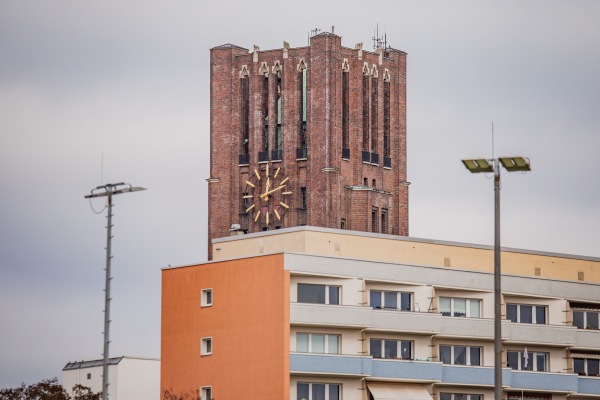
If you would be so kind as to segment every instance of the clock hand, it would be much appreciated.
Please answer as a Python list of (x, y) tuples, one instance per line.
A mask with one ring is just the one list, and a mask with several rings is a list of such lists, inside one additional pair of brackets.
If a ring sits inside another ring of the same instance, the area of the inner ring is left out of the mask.
[(275, 192), (284, 188), (285, 186), (284, 184), (283, 186), (279, 186), (279, 187), (272, 190), (264, 193), (261, 196), (260, 194), (260, 198), (264, 198), (269, 195)]

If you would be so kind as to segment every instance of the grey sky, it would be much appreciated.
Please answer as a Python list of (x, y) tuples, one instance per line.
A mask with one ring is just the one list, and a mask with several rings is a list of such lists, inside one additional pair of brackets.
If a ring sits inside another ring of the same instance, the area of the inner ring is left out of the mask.
[[(459, 162), (462, 157), (491, 156), (491, 122), (495, 124), (495, 155), (525, 155), (532, 159), (533, 173), (503, 175), (502, 206), (502, 244), (506, 246), (600, 257), (600, 183), (596, 155), (600, 146), (600, 28), (597, 21), (599, 1), (473, 1), (289, 2), (259, 1), (213, 2), (105, 1), (101, 2), (5, 0), (0, 3), (0, 312), (0, 388), (57, 376), (67, 361), (101, 358), (105, 229), (105, 214), (95, 215), (82, 197), (101, 182), (101, 157), (104, 153), (103, 183), (126, 181), (150, 190), (115, 197), (113, 312), (111, 355), (160, 356), (160, 267), (205, 261), (206, 247), (209, 105), (209, 48), (229, 42), (245, 47), (280, 48), (284, 39), (294, 46), (306, 45), (308, 30), (317, 27), (329, 31), (332, 24), (347, 48), (361, 41), (368, 50), (377, 22), (392, 46), (408, 53), (408, 174), (410, 182), (410, 236), (487, 244), (493, 244), (493, 193), (491, 180), (469, 174)], [(99, 199), (92, 206), (103, 208)]]

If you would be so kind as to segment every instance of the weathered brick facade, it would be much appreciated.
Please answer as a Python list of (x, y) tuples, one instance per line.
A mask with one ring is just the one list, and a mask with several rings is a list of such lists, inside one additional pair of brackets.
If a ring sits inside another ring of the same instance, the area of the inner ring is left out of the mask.
[[(392, 49), (367, 52), (359, 44), (353, 49), (341, 46), (341, 38), (335, 34), (323, 33), (312, 37), (308, 47), (291, 48), (285, 43), (282, 49), (263, 51), (256, 48), (252, 51), (233, 45), (223, 45), (211, 49), (211, 86), (209, 213), (209, 259), (211, 238), (229, 236), (232, 224), (239, 224), (243, 231), (251, 232), (301, 225), (371, 231), (399, 235), (408, 235), (408, 187), (406, 183), (406, 53)], [(277, 168), (289, 178), (284, 189), (271, 194), (290, 208), (279, 207), (277, 212), (262, 206), (268, 184), (273, 184)], [(260, 186), (253, 189), (246, 181)], [(265, 219), (267, 213), (270, 217), (268, 226)], [(269, 183), (264, 175), (270, 173)], [(254, 208), (245, 212), (254, 203)]]

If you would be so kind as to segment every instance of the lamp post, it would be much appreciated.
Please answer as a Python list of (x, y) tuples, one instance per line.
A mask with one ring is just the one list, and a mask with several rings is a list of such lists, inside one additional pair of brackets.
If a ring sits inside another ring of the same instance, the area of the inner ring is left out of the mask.
[(99, 186), (91, 190), (90, 194), (83, 197), (89, 199), (99, 197), (108, 197), (107, 202), (108, 206), (107, 215), (107, 235), (105, 279), (105, 295), (104, 326), (103, 371), (102, 377), (103, 379), (102, 386), (102, 400), (108, 400), (108, 379), (109, 341), (110, 309), (110, 283), (112, 279), (111, 274), (111, 260), (112, 216), (112, 196), (119, 194), (144, 190), (147, 189), (140, 187), (133, 187), (129, 184), (121, 183), (109, 184)]
[(523, 157), (501, 157), (496, 159), (463, 159), (462, 161), (466, 168), (472, 173), (494, 173), (494, 179), (495, 218), (494, 251), (494, 396), (496, 400), (502, 400), (502, 358), (501, 323), (501, 274), (500, 251), (500, 163), (508, 172), (521, 171), (531, 171), (529, 160)]

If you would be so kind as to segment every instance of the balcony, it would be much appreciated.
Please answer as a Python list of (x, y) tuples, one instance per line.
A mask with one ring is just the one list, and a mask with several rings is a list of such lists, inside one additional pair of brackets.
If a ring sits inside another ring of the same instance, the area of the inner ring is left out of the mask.
[(348, 148), (342, 148), (342, 158), (345, 159), (349, 160), (350, 158), (350, 149)]
[(296, 148), (296, 159), (306, 159), (307, 157), (307, 149), (306, 147), (302, 147), (300, 148)]
[[(494, 367), (451, 365), (442, 365), (442, 381), (445, 383), (449, 383), (463, 385), (483, 385), (494, 386)], [(503, 386), (508, 386), (510, 383), (511, 373), (511, 369), (505, 368), (502, 371), (502, 376)]]
[(513, 370), (509, 381), (505, 383), (503, 378), (503, 384), (510, 384), (511, 387), (527, 390), (540, 390), (549, 391), (572, 392), (576, 392), (578, 389), (578, 384), (581, 379), (575, 374), (559, 373), (541, 372), (519, 371)]
[(586, 394), (597, 395), (600, 391), (600, 378), (584, 377), (578, 377), (578, 391), (577, 389), (578, 394)]
[[(492, 319), (461, 317), (454, 317), (444, 316), (440, 318), (441, 323), (440, 332), (443, 332), (442, 336), (455, 337), (460, 337), (482, 339), (493, 339), (494, 320)], [(505, 332), (503, 328), (503, 337)]]
[(600, 330), (591, 330), (579, 329), (575, 328), (575, 342), (574, 346), (578, 348), (591, 348), (595, 349), (598, 347), (598, 343), (600, 343)]
[(239, 160), (238, 164), (241, 165), (248, 165), (249, 163), (249, 154), (247, 153), (245, 154), (239, 154)]
[(258, 154), (258, 162), (268, 162), (269, 160), (269, 152), (267, 151), (259, 151)]
[(442, 364), (438, 362), (422, 361), (390, 360), (380, 359), (372, 359), (372, 378), (382, 378), (406, 380), (435, 381), (442, 381)]
[(372, 358), (368, 357), (341, 355), (331, 355), (296, 353), (290, 354), (290, 373), (296, 373), (337, 375), (365, 377), (366, 376), (371, 376)]
[[(502, 336), (507, 342), (520, 343), (533, 343), (541, 345), (565, 347), (569, 347), (575, 345), (577, 329), (574, 327), (555, 325), (516, 323), (502, 323)], [(597, 335), (596, 340), (600, 339)]]

